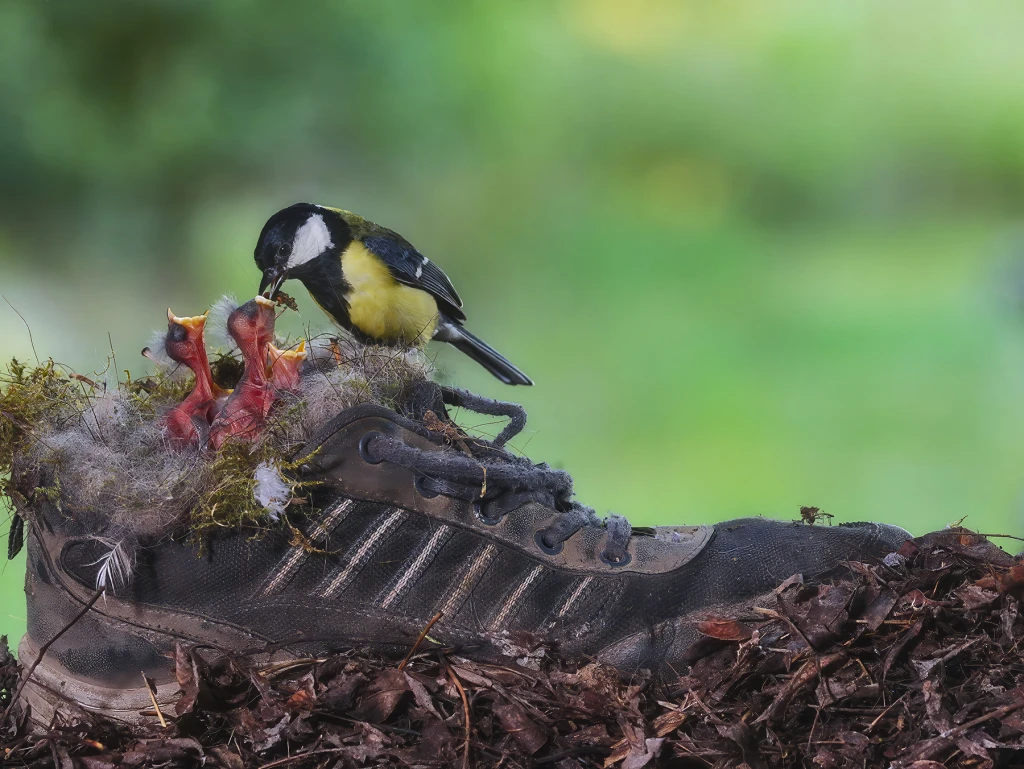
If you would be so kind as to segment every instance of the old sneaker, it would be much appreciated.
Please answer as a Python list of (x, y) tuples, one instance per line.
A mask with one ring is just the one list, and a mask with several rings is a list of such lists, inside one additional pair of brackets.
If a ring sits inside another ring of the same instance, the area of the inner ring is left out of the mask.
[[(695, 624), (708, 615), (735, 614), (768, 599), (778, 583), (796, 572), (811, 576), (848, 559), (872, 558), (899, 547), (908, 536), (901, 528), (876, 524), (825, 527), (748, 518), (715, 525), (634, 529), (622, 518), (601, 519), (572, 500), (569, 475), (506, 453), (501, 445), (462, 437), (436, 418), (414, 420), (369, 404), (339, 414), (305, 450), (304, 480), (313, 481), (309, 514), (291, 514), (300, 538), (281, 525), (254, 539), (252, 532), (226, 531), (209, 539), (202, 552), (188, 543), (170, 540), (142, 551), (129, 584), (109, 590), (48, 649), (25, 692), (37, 721), (47, 723), (56, 711), (76, 707), (133, 721), (152, 705), (141, 675), (155, 680), (159, 699), (170, 703), (177, 690), (168, 656), (178, 641), (226, 649), (257, 649), (286, 657), (361, 645), (405, 653), (435, 615), (439, 615), (429, 637), (471, 656), (493, 658), (526, 636), (558, 645), (565, 655), (597, 658), (626, 671), (684, 666), (686, 652), (697, 636)], [(97, 568), (104, 548), (68, 514), (44, 500), (34, 509), (28, 536), (28, 632), (19, 649), (25, 665), (96, 596)], [(486, 411), (488, 404), (463, 393), (449, 393), (449, 399)], [(521, 413), (504, 409), (514, 416), (512, 432), (524, 422)]]

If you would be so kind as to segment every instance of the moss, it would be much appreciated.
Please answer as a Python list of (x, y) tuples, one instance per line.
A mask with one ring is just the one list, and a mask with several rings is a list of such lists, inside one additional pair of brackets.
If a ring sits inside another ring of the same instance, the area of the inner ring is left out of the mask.
[(154, 374), (138, 380), (130, 381), (124, 388), (140, 408), (141, 413), (153, 415), (162, 410), (172, 407), (184, 400), (193, 389), (195, 380), (191, 373), (179, 376), (166, 369), (160, 369)]
[[(52, 360), (32, 368), (15, 359), (0, 376), (0, 495), (8, 500), (23, 498), (36, 492), (58, 504), (62, 498), (58, 474), (54, 473), (49, 486), (39, 489), (25, 488), (18, 478), (30, 463), (37, 443), (78, 423), (103, 392), (103, 387), (92, 380), (66, 371)], [(266, 512), (253, 498), (255, 467), (264, 462), (275, 461), (285, 473), (296, 468), (279, 460), (280, 449), (270, 439), (254, 443), (230, 440), (219, 452), (204, 452), (195, 471), (208, 479), (204, 493), (190, 516), (191, 529), (197, 538), (219, 527), (260, 527), (266, 525)], [(119, 389), (143, 420), (153, 421), (169, 408), (183, 400), (192, 389), (194, 378), (175, 369), (159, 368), (153, 375), (121, 384)], [(221, 355), (214, 361), (225, 382), (230, 384), (241, 365), (230, 355)], [(294, 407), (281, 417), (288, 418)]]
[(255, 470), (260, 463), (271, 458), (272, 453), (267, 447), (238, 440), (230, 440), (209, 459), (208, 466), (212, 481), (208, 491), (191, 514), (191, 525), (194, 536), (201, 538), (216, 528), (225, 527), (254, 527), (265, 518), (265, 511), (257, 505), (253, 496), (255, 485)]
[[(0, 499), (10, 502), (38, 494), (60, 506), (61, 496), (59, 475), (55, 472), (48, 486), (33, 489), (32, 480), (39, 465), (37, 446), (46, 444), (47, 438), (75, 426), (106, 391), (103, 385), (87, 377), (71, 372), (51, 359), (32, 368), (15, 358), (0, 375)], [(154, 420), (164, 411), (184, 399), (193, 387), (192, 375), (182, 376), (177, 371), (160, 368), (151, 376), (118, 384), (119, 389), (133, 409), (144, 419)]]
[(255, 472), (258, 466), (266, 462), (274, 463), (285, 477), (293, 476), (309, 457), (304, 455), (300, 461), (281, 461), (278, 449), (268, 442), (251, 443), (241, 440), (228, 440), (217, 453), (210, 453), (207, 469), (211, 479), (208, 490), (192, 512), (190, 518), (191, 535), (198, 542), (218, 528), (247, 528), (259, 532), (267, 526), (267, 512), (255, 499), (254, 491), (256, 486)]
[(5, 372), (0, 373), (0, 497), (9, 500), (18, 499), (21, 482), (18, 461), (27, 454), (42, 434), (76, 418), (87, 408), (93, 389), (92, 384), (69, 375), (52, 360), (32, 369), (13, 358)]

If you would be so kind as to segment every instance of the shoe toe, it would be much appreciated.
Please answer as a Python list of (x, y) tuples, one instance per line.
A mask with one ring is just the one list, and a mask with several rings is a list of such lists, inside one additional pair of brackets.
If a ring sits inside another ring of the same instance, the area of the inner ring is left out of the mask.
[(843, 561), (864, 559), (873, 560), (899, 548), (911, 535), (900, 527), (875, 523), (862, 523), (827, 526), (749, 518), (723, 522), (715, 526), (716, 534), (705, 554), (714, 564), (709, 564), (704, 572), (713, 578), (718, 573), (725, 579), (719, 583), (723, 592), (751, 595), (774, 588), (780, 581), (798, 573), (808, 577), (833, 568)]
[(675, 574), (672, 586), (663, 591), (675, 602), (672, 616), (650, 628), (621, 639), (603, 650), (599, 657), (621, 669), (660, 668), (666, 664), (685, 666), (690, 648), (701, 636), (697, 624), (710, 617), (736, 617), (749, 614), (751, 607), (770, 603), (775, 587), (795, 573), (807, 578), (832, 570), (845, 561), (873, 561), (899, 548), (911, 535), (900, 527), (872, 523), (823, 526), (749, 518), (716, 524), (714, 536), (700, 555)]

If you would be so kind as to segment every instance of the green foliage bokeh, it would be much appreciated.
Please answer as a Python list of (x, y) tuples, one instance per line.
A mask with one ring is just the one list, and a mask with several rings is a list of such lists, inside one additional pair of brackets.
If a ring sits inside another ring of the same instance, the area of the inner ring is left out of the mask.
[[(978, 529), (1021, 535), (1024, 375), (1024, 93), (1020, 88), (1024, 7), (1004, 0), (976, 7), (952, 2), (781, 3), (572, 0), (521, 3), (157, 1), (10, 0), (0, 5), (0, 279), (3, 295), (30, 324), (37, 352), (85, 371), (106, 368), (112, 346), (119, 369), (144, 370), (138, 351), (169, 305), (180, 315), (199, 313), (226, 290), (250, 297), (259, 283), (250, 253), (265, 217), (283, 205), (305, 199), (351, 208), (404, 234), (447, 270), (465, 299), (471, 327), (537, 379), (533, 390), (507, 390), (465, 360), (437, 350), (449, 379), (489, 394), (523, 400), (532, 420), (518, 448), (574, 472), (581, 499), (644, 524), (711, 521), (753, 513), (793, 518), (802, 503), (821, 506), (841, 520), (882, 519), (921, 533), (961, 518)], [(24, 629), (21, 559), (0, 575), (0, 633)], [(0, 358), (33, 356), (22, 319), (0, 302)], [(296, 288), (305, 322), (321, 323), (315, 306)]]

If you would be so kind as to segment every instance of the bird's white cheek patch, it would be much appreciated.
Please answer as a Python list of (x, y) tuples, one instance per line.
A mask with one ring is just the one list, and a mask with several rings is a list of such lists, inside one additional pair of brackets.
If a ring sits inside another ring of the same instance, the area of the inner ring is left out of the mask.
[(314, 214), (297, 230), (292, 246), (291, 255), (287, 264), (287, 268), (293, 268), (306, 263), (316, 258), (326, 251), (334, 246), (329, 230), (321, 214)]

